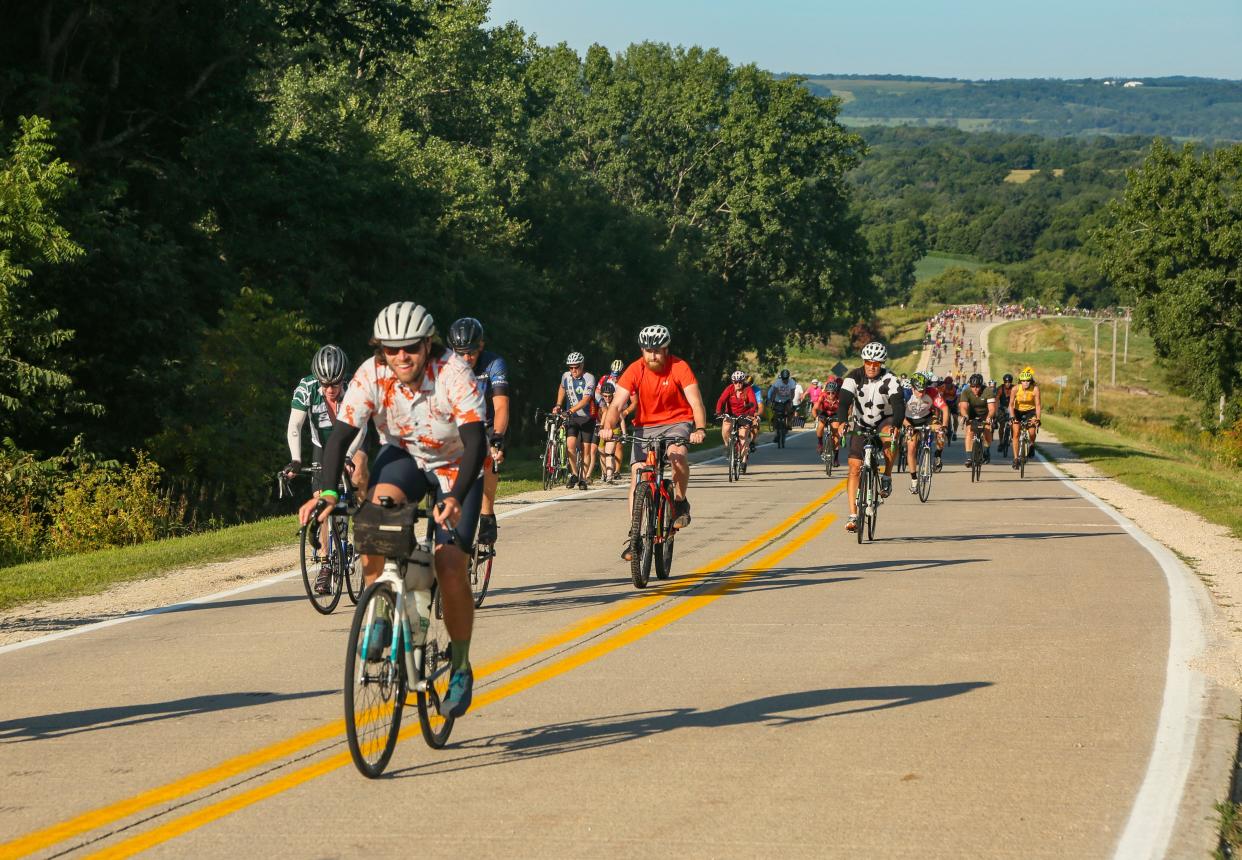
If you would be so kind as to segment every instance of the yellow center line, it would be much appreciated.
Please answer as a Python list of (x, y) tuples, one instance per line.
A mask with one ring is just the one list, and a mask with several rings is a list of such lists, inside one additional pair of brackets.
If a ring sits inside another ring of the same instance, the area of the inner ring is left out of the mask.
[[(692, 595), (636, 624), (617, 631), (600, 641), (492, 689), (474, 699), (473, 712), (564, 674), (628, 645), (708, 605), (764, 571), (772, 568), (823, 532), (837, 517), (829, 512), (750, 568), (735, 573), (700, 594)], [(175, 838), (266, 799), (311, 781), (351, 763), (350, 752), (345, 751), (290, 772), (277, 779), (172, 820), (148, 832), (139, 834), (91, 855), (92, 858), (126, 858)], [(399, 738), (418, 732), (417, 723), (400, 730)]]
[[(166, 804), (270, 762), (287, 757), (315, 744), (339, 738), (344, 734), (344, 720), (336, 720), (174, 781), (30, 833), (0, 845), (0, 860), (15, 860), (81, 834), (103, 827), (160, 804)], [(623, 602), (618, 608), (590, 617), (544, 639), (476, 668), (476, 679), (495, 674), (613, 624), (626, 617), (646, 610), (656, 603), (700, 583), (710, 573), (726, 568), (788, 531), (843, 490), (846, 482), (842, 481), (771, 528), (741, 546), (669, 584)]]

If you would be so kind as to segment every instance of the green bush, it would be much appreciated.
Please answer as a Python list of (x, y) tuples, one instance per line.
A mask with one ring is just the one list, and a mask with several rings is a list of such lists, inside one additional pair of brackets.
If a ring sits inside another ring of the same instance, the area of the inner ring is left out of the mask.
[(32, 453), (20, 450), (11, 439), (5, 439), (0, 446), (0, 566), (7, 566), (38, 558), (41, 554), (48, 522), (47, 511), (63, 480), (63, 473), (57, 460), (40, 461)]

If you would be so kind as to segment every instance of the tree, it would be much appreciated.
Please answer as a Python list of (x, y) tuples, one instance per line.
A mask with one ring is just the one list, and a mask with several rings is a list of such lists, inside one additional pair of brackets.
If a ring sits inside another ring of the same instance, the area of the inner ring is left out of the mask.
[(1103, 249), (1105, 270), (1120, 291), (1134, 298), (1136, 320), (1151, 333), (1158, 354), (1172, 363), (1186, 388), (1207, 403), (1237, 393), (1242, 364), (1242, 144), (1201, 154), (1189, 143), (1179, 151), (1157, 139), (1140, 169), (1128, 173), (1124, 198), (1110, 207), (1111, 223), (1096, 235)]
[(57, 352), (73, 337), (73, 332), (57, 325), (57, 312), (35, 294), (40, 285), (31, 283), (31, 264), (63, 264), (83, 253), (59, 222), (56, 208), (74, 184), (70, 167), (52, 154), (50, 123), (42, 118), (23, 118), (0, 164), (0, 408), (0, 438), (14, 438), (20, 445), (34, 442), (50, 425), (85, 407)]

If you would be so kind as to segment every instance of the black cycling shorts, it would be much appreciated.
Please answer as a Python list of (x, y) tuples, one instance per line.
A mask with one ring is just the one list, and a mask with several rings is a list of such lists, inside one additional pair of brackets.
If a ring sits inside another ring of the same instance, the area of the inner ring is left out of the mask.
[[(850, 436), (848, 459), (857, 460), (863, 460), (864, 438), (858, 434), (854, 434)], [(894, 426), (894, 419), (890, 416), (883, 419), (874, 429), (881, 431), (885, 428), (890, 428)]]
[(593, 417), (584, 417), (571, 415), (568, 419), (566, 425), (566, 437), (579, 437), (583, 444), (591, 444), (595, 442), (597, 423)]
[[(451, 487), (445, 488), (440, 478), (432, 471), (420, 468), (413, 456), (398, 446), (385, 444), (380, 450), (371, 468), (371, 488), (386, 483), (398, 486), (409, 501), (417, 503), (430, 493), (434, 494), (433, 504), (438, 503), (450, 494)], [(475, 481), (461, 505), (461, 514), (456, 528), (454, 543), (465, 552), (469, 553), (472, 549), (481, 507), (483, 492), (483, 480)], [(438, 546), (450, 543), (450, 530), (438, 524), (435, 528), (435, 541)]]

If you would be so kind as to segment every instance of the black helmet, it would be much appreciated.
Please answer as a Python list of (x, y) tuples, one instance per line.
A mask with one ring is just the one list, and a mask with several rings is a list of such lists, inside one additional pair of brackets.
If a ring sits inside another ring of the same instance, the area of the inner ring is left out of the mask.
[(468, 351), (480, 348), (484, 338), (484, 331), (480, 322), (472, 317), (465, 317), (455, 321), (449, 328), (447, 339), (450, 347), (457, 351)]
[(600, 387), (600, 393), (604, 396), (611, 396), (615, 394), (615, 384), (610, 380), (605, 380)]
[(984, 380), (981, 373), (974, 373), (969, 377), (968, 384), (969, 387), (982, 387), (984, 384)]
[(312, 373), (320, 384), (324, 386), (339, 384), (345, 380), (348, 374), (348, 360), (346, 355), (340, 347), (332, 344), (327, 344), (320, 348), (313, 358), (311, 367)]
[(1008, 384), (1012, 384), (1014, 380), (1013, 373), (1005, 373), (1002, 378), (1002, 382)]
[(780, 379), (783, 381), (788, 381), (791, 375), (789, 369), (783, 369), (780, 373)]

